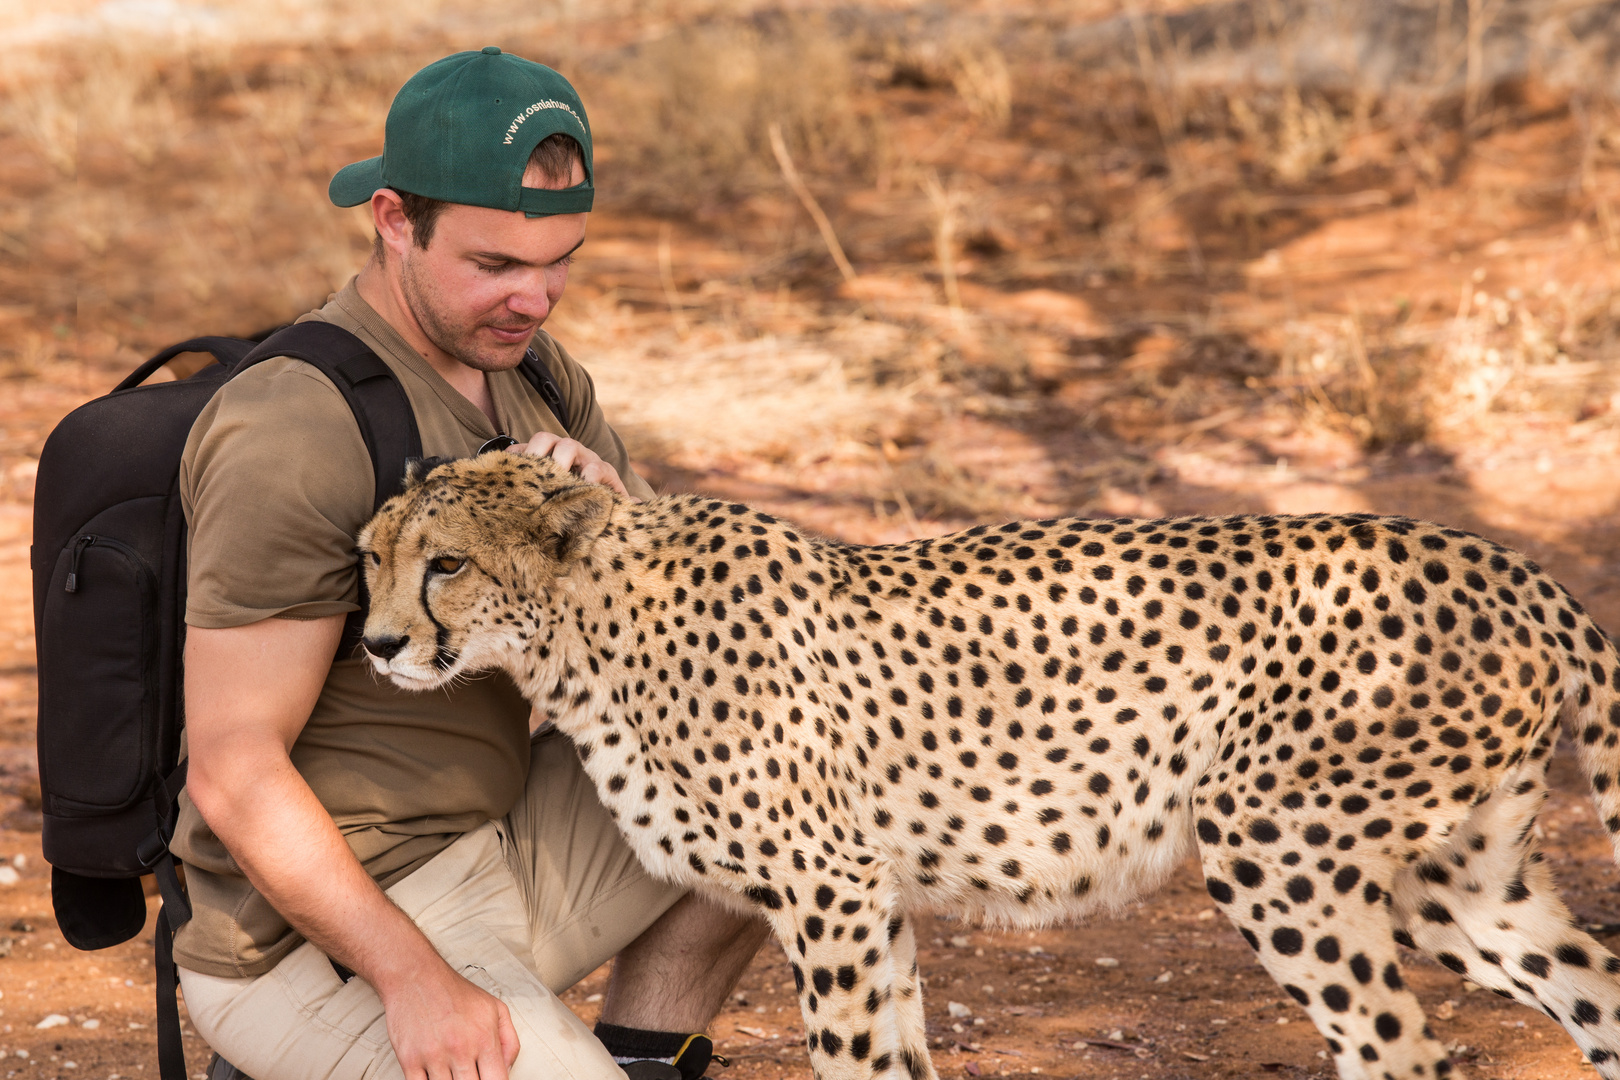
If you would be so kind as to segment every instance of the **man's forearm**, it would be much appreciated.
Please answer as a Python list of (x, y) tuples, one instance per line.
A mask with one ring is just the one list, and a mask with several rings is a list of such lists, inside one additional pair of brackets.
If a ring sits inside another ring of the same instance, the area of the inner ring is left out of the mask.
[(202, 816), (253, 884), (291, 925), (331, 957), (367, 979), (383, 996), (401, 972), (432, 964), (437, 954), (413, 923), (391, 903), (360, 865), (332, 820), (290, 760), (290, 751), (316, 705), (342, 629), (342, 615), (312, 620), (273, 619), (232, 629), (191, 629), (186, 646), (186, 694), (189, 758), (188, 793)]
[(437, 958), (437, 953), (411, 920), (393, 905), (361, 866), (337, 828), (280, 745), (273, 740), (226, 739), (210, 749), (220, 751), (204, 768), (194, 759), (187, 785), (200, 813), (258, 891), (301, 933), (331, 958), (359, 974), (383, 994)]
[(256, 888), (301, 933), (328, 956), (357, 973), (378, 992), (386, 1012), (390, 1039), (404, 1075), (412, 1080), (470, 1076), (503, 1080), (520, 1046), (505, 1005), (455, 972), (408, 917), (392, 904), (359, 863), (324, 807), (292, 764), (290, 752), (316, 705), (342, 631), (342, 615), (312, 620), (269, 619), (236, 628), (189, 630), (186, 648), (186, 696), (189, 756), (188, 787), (193, 803)]

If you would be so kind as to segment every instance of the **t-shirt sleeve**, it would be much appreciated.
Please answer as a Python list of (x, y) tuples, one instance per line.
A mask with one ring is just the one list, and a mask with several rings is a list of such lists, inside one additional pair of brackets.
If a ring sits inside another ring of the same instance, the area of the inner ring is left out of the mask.
[(359, 610), (354, 536), (371, 514), (374, 486), (370, 457), (350, 409), (338, 390), (314, 368), (293, 359), (269, 359), (224, 385), (193, 427), (181, 462), (180, 487), (189, 527), (187, 625), (208, 628), (234, 627), (275, 616), (308, 619)]
[(558, 383), (569, 412), (569, 431), (573, 438), (589, 447), (616, 469), (630, 494), (641, 499), (653, 498), (655, 493), (649, 484), (634, 471), (622, 439), (607, 421), (598, 401), (593, 381), (587, 371), (571, 357), (563, 347), (548, 335), (540, 334), (535, 344), (545, 346), (543, 358)]

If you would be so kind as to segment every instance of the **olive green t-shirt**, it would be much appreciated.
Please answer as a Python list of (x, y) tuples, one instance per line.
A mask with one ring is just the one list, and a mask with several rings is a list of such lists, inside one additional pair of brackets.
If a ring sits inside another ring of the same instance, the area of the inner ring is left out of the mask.
[[(280, 357), (263, 362), (227, 383), (198, 417), (183, 453), (179, 484), (190, 530), (186, 622), (192, 627), (229, 628), (273, 617), (309, 619), (358, 610), (355, 537), (373, 512), (374, 482), (370, 458), (348, 405), (330, 381), (305, 362)], [(371, 875), (386, 886), (414, 870), (463, 833), (508, 811), (522, 792), (528, 766), (529, 708), (506, 675), (488, 673), (427, 694), (401, 691), (377, 677), (362, 656), (336, 661), (290, 757)], [(503, 432), (525, 442), (537, 431), (568, 434), (525, 378), (515, 370), (487, 375), (499, 426), (451, 386), (365, 302), (352, 282), (307, 318), (329, 321), (358, 335), (397, 375), (412, 406), (426, 456), (463, 457)], [(177, 933), (175, 957), (184, 967), (228, 978), (266, 972), (302, 940), (249, 882), (185, 796), (173, 849), (185, 864), (194, 917)], [(648, 498), (652, 489), (632, 471), (622, 441), (604, 419), (589, 376), (549, 335), (539, 331), (532, 344), (561, 387), (576, 438), (616, 467), (631, 493)]]

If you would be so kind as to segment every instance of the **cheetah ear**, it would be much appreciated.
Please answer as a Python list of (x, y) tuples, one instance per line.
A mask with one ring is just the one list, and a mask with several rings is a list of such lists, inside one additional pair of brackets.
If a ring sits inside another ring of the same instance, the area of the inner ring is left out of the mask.
[(450, 463), (454, 459), (443, 457), (427, 457), (425, 458), (411, 458), (406, 460), (403, 478), (403, 491), (408, 491), (418, 486), (425, 481), (430, 473), (439, 466)]
[(537, 513), (536, 532), (543, 550), (562, 564), (559, 576), (565, 575), (574, 563), (588, 554), (597, 539), (605, 531), (614, 506), (614, 496), (608, 488), (592, 484), (583, 484), (556, 492), (542, 502)]

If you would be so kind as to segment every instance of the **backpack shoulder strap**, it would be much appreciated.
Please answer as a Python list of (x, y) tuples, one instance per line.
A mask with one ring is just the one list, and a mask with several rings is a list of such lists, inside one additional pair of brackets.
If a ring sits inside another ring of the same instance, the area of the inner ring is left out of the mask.
[(375, 481), (374, 510), (402, 489), (404, 463), (423, 456), (421, 439), (407, 395), (392, 370), (353, 334), (334, 324), (312, 320), (282, 328), (253, 348), (237, 366), (236, 374), (266, 359), (285, 355), (307, 362), (325, 374), (344, 397), (354, 415), (372, 461)]
[(519, 366), (519, 370), (539, 394), (544, 402), (566, 431), (572, 436), (572, 427), (567, 405), (558, 383), (547, 366), (531, 346), (526, 352)]
[[(371, 458), (375, 483), (373, 512), (403, 488), (405, 463), (423, 456), (419, 431), (408, 397), (393, 371), (353, 334), (334, 324), (312, 320), (291, 325), (270, 335), (244, 358), (233, 375), (268, 358), (287, 356), (302, 360), (319, 369), (335, 385), (350, 407)], [(369, 604), (363, 574), (360, 579), (359, 610), (350, 614), (345, 623), (336, 656), (341, 659), (351, 656), (359, 645)]]

